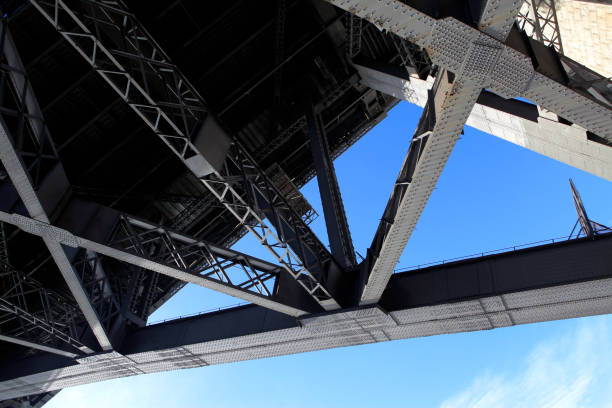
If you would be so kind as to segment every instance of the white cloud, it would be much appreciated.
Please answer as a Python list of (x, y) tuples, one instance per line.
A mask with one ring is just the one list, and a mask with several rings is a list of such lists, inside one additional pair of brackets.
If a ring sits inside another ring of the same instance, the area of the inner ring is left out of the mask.
[(612, 332), (609, 317), (598, 317), (580, 320), (573, 330), (560, 337), (552, 338), (537, 345), (522, 363), (518, 363), (513, 372), (496, 373), (486, 372), (478, 376), (469, 387), (441, 403), (441, 408), (470, 407), (531, 407), (546, 408), (593, 407), (612, 407), (612, 353), (611, 348)]

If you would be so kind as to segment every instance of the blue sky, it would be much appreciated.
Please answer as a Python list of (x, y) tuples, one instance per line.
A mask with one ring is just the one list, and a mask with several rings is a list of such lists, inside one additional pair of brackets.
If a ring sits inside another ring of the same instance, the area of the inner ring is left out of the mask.
[[(271, 407), (413, 407), (511, 407), (612, 407), (612, 318), (608, 316), (594, 317), (519, 326), (493, 330), (396, 341), (126, 378), (65, 389), (48, 403), (47, 407), (166, 407)], [(478, 131), (466, 127), (449, 160), (399, 263), (398, 268), (568, 235), (576, 219), (568, 181), (571, 176), (579, 190), (590, 218), (607, 225), (612, 225), (612, 183)], [(422, 110), (403, 101), (390, 112), (389, 116), (337, 160), (335, 164), (355, 248), (362, 255), (368, 249)], [(236, 303), (241, 301), (190, 284), (152, 316), (152, 321), (184, 315)], [(312, 180), (301, 191), (320, 215), (310, 226), (324, 242), (328, 242), (316, 180)], [(271, 258), (254, 240), (247, 237), (236, 245), (237, 249), (267, 259)]]

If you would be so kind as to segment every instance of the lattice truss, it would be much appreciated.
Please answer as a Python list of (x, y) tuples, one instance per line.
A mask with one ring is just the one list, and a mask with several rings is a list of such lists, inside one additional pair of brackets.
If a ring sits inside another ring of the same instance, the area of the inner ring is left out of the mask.
[[(290, 207), (265, 174), (242, 147), (235, 141), (232, 146), (232, 152), (222, 167), (206, 177), (201, 175), (201, 165), (207, 161), (191, 140), (207, 121), (214, 121), (203, 100), (140, 24), (119, 2), (107, 2), (77, 1), (75, 10), (60, 0), (31, 2), (44, 15), (145, 122), (171, 149), (229, 211), (256, 238), (297, 281), (325, 307), (337, 307), (337, 303), (326, 290), (322, 282), (325, 278), (325, 268), (332, 258), (320, 259), (322, 245)], [(264, 221), (263, 208), (267, 208), (271, 222), (278, 222), (277, 228), (288, 230), (278, 234)], [(301, 258), (295, 251), (301, 251), (312, 254), (316, 259)], [(125, 44), (122, 50), (114, 50), (115, 44)], [(105, 32), (104, 42), (95, 33)], [(250, 206), (257, 199), (258, 210)], [(241, 187), (241, 181), (254, 184)], [(249, 197), (244, 194), (256, 194)], [(284, 237), (289, 236), (290, 243)]]
[(76, 353), (92, 351), (79, 341), (86, 327), (83, 320), (81, 313), (70, 297), (45, 288), (42, 284), (26, 274), (15, 269), (8, 263), (0, 262), (0, 274), (2, 278), (2, 286), (0, 296), (0, 334), (18, 338), (63, 349), (66, 348)]
[(262, 261), (255, 262), (248, 257), (242, 254), (225, 250), (206, 242), (197, 240), (127, 216), (122, 216), (109, 245), (145, 257), (150, 260), (174, 267), (227, 285), (249, 291), (264, 296), (273, 296), (276, 290), (275, 284), (276, 279), (282, 268)]
[(525, 31), (526, 34), (548, 46), (552, 47), (559, 52), (563, 54), (563, 49), (558, 21), (556, 15), (555, 0), (525, 0), (517, 17), (517, 21), (521, 30)]

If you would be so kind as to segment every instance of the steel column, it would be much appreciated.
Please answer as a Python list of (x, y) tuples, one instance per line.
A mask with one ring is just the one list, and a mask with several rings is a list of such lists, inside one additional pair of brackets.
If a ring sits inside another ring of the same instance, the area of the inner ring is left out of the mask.
[(324, 213), (331, 250), (334, 257), (344, 268), (351, 269), (356, 263), (355, 253), (337, 179), (324, 127), (320, 116), (314, 107), (307, 108), (306, 117), (310, 141)]

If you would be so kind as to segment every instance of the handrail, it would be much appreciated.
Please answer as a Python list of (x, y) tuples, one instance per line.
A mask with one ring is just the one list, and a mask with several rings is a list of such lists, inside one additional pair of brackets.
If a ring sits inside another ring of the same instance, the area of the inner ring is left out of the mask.
[(393, 273), (397, 273), (418, 270), (428, 267), (470, 259), (481, 257), (488, 255), (510, 252), (541, 245), (548, 243), (562, 242), (570, 240), (572, 236), (561, 237), (543, 240), (527, 243), (499, 249), (491, 250), (483, 252), (452, 258), (415, 265), (395, 269)]
[(235, 308), (237, 307), (252, 304), (249, 302), (242, 302), (234, 304), (215, 308), (208, 309), (203, 311), (185, 315), (178, 316), (156, 321), (151, 322), (147, 322), (147, 326), (150, 326), (160, 324), (185, 318), (197, 316), (201, 315), (220, 311)]

